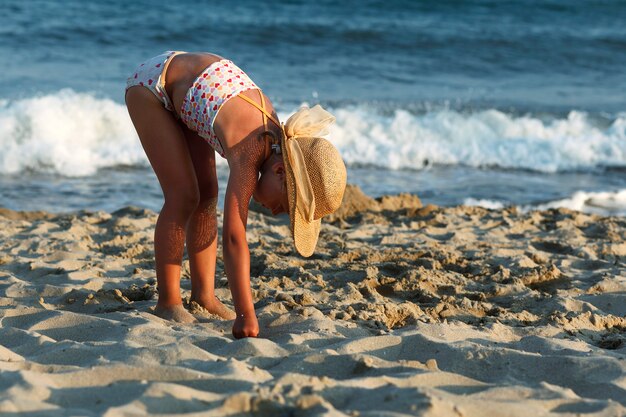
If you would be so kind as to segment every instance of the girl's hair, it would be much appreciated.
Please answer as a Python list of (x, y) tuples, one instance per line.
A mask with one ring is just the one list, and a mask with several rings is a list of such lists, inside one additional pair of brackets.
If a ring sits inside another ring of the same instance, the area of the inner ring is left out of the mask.
[(278, 143), (278, 139), (276, 135), (273, 131), (269, 130), (265, 130), (260, 134), (261, 138), (265, 138), (265, 136), (270, 136), (271, 143)]
[[(273, 150), (277, 147), (280, 149), (281, 142), (280, 140), (280, 136), (282, 136), (282, 129), (278, 136), (275, 130), (269, 129), (264, 131), (260, 134), (260, 138), (265, 139), (266, 135), (270, 137), (270, 145)], [(276, 129), (280, 129), (277, 126)]]

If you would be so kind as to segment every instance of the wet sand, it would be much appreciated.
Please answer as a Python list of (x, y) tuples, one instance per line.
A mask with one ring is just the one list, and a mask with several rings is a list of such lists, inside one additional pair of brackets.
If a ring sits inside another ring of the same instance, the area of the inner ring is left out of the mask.
[[(424, 207), (415, 195), (388, 196), (374, 201), (350, 186), (343, 207), (323, 225), (316, 255), (307, 259), (295, 255), (286, 217), (274, 218), (259, 210), (251, 212), (248, 231), (253, 289), (262, 337), (235, 341), (230, 334), (231, 323), (194, 310), (200, 322), (188, 325), (167, 322), (152, 314), (156, 299), (152, 238), (156, 213), (131, 207), (113, 213), (83, 212), (59, 215), (0, 210), (0, 412), (4, 415), (104, 415), (109, 416), (162, 415), (488, 416), (569, 415), (618, 416), (626, 413), (626, 218), (602, 217), (563, 209), (522, 213), (514, 209), (490, 210), (473, 207)], [(216, 279), (218, 298), (232, 306), (220, 254)], [(182, 283), (184, 299), (190, 295), (189, 267), (185, 261)]]

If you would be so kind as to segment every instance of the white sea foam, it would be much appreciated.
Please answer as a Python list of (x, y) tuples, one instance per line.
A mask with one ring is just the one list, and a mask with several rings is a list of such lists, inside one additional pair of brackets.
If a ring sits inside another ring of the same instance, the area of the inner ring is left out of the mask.
[(581, 191), (574, 193), (571, 197), (538, 205), (533, 207), (527, 206), (522, 208), (525, 210), (533, 209), (542, 210), (552, 208), (558, 208), (562, 207), (585, 212), (603, 214), (626, 215), (626, 188), (618, 191), (594, 192), (587, 192)]
[[(583, 212), (607, 215), (615, 215), (626, 216), (626, 188), (618, 191), (591, 192), (579, 191), (573, 193), (570, 197), (541, 204), (517, 206), (523, 212), (527, 212), (533, 210), (543, 210), (557, 208), (566, 208)], [(512, 205), (509, 203), (500, 201), (484, 199), (466, 198), (463, 205), (474, 206), (478, 206), (490, 209), (499, 209)]]
[(111, 100), (63, 89), (59, 93), (10, 102), (6, 101), (0, 102), (0, 173), (17, 173), (28, 170), (59, 173), (70, 176), (78, 176), (94, 174), (99, 168), (121, 165), (134, 165), (148, 163), (125, 107)]
[(456, 165), (461, 164), (477, 167), (486, 166), (553, 172), (566, 170), (591, 169), (600, 166), (626, 166), (626, 115), (619, 115), (608, 128), (600, 128), (591, 123), (585, 113), (572, 110), (566, 118), (544, 121), (531, 116), (515, 117), (497, 110), (489, 110), (467, 114), (449, 110), (432, 111), (421, 115), (414, 115), (399, 109), (390, 117), (378, 116), (362, 107), (335, 109), (337, 123), (331, 132), (347, 163), (369, 164), (397, 169), (406, 168), (418, 169), (429, 163)]
[(463, 203), (464, 205), (469, 206), (477, 206), (489, 209), (501, 209), (505, 207), (505, 203), (499, 201), (484, 199), (466, 198)]
[[(400, 109), (386, 116), (366, 105), (330, 109), (338, 118), (331, 130), (331, 138), (348, 164), (370, 165), (395, 169), (418, 169), (429, 164), (462, 164), (475, 167), (486, 166), (553, 172), (575, 169), (580, 170), (593, 169), (600, 166), (626, 166), (626, 114), (618, 115), (607, 127), (601, 128), (591, 121), (585, 113), (573, 111), (565, 118), (546, 121), (532, 116), (515, 117), (497, 110), (464, 113), (451, 110), (435, 110), (416, 115)], [(30, 170), (57, 173), (70, 176), (92, 175), (100, 168), (122, 165), (146, 165), (146, 159), (124, 105), (111, 100), (69, 90), (63, 90), (58, 93), (14, 101), (0, 101), (0, 173), (17, 173)], [(285, 119), (290, 113), (280, 112), (281, 119)], [(219, 165), (225, 163), (217, 157)]]

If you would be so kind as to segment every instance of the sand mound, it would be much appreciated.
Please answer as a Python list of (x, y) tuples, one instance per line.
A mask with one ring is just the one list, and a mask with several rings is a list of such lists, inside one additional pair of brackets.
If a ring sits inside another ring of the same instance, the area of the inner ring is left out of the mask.
[(347, 184), (342, 202), (338, 210), (334, 213), (324, 218), (324, 220), (331, 223), (342, 220), (346, 220), (361, 214), (369, 212), (379, 212), (384, 210), (389, 211), (409, 210), (413, 211), (422, 208), (422, 203), (418, 196), (410, 194), (402, 194), (391, 196), (385, 196), (375, 199), (365, 195), (359, 187), (355, 185)]
[(342, 220), (348, 218), (365, 211), (378, 209), (378, 202), (372, 198), (364, 194), (358, 186), (354, 185), (348, 184), (345, 190), (341, 205), (335, 213), (324, 218), (325, 221), (332, 222), (342, 219)]
[(36, 220), (49, 219), (54, 216), (46, 212), (40, 211), (26, 212), (28, 211), (16, 211), (5, 208), (0, 207), (0, 216), (12, 220), (19, 220), (32, 221)]

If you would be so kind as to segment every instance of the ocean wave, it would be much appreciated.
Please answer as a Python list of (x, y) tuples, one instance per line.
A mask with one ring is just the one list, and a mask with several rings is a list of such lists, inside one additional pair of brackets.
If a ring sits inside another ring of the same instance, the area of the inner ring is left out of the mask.
[(495, 167), (550, 172), (595, 169), (599, 167), (622, 167), (626, 165), (626, 114), (619, 115), (606, 127), (596, 126), (584, 112), (572, 111), (564, 118), (553, 118), (546, 120), (531, 116), (514, 116), (495, 109), (466, 113), (446, 109), (430, 111), (418, 116), (401, 109), (396, 111), (390, 116), (380, 116), (363, 107), (356, 107), (336, 109), (337, 122), (331, 133), (347, 162), (351, 164), (366, 164), (395, 169), (420, 169), (431, 164), (454, 165), (464, 165), (474, 167)]
[[(565, 117), (541, 118), (529, 115), (515, 116), (496, 109), (466, 112), (442, 108), (419, 112), (399, 108), (391, 111), (368, 104), (330, 108), (338, 120), (331, 130), (330, 139), (338, 147), (348, 166), (374, 166), (391, 169), (421, 169), (434, 164), (533, 170), (543, 172), (555, 172), (573, 170), (592, 170), (602, 167), (626, 167), (626, 114), (619, 114), (603, 126), (595, 122), (584, 112), (572, 111)], [(119, 166), (147, 166), (147, 161), (124, 105), (92, 94), (63, 90), (53, 94), (11, 101), (0, 101), (0, 174), (12, 174), (29, 171), (54, 173), (69, 176), (93, 175), (98, 169)], [(278, 113), (284, 121), (290, 113), (282, 111)], [(219, 157), (218, 164), (225, 164)]]
[[(523, 212), (535, 210), (544, 210), (558, 208), (565, 208), (582, 212), (606, 215), (613, 215), (626, 216), (626, 189), (615, 191), (607, 191), (597, 192), (577, 191), (570, 196), (565, 198), (544, 203), (538, 204), (521, 205), (517, 207)], [(499, 209), (513, 205), (508, 202), (485, 199), (466, 198), (463, 204), (470, 206), (478, 206), (490, 209)]]
[(626, 215), (626, 188), (618, 191), (591, 192), (579, 191), (567, 198), (533, 206), (526, 206), (522, 208), (525, 210), (533, 209), (542, 210), (553, 208), (566, 208), (590, 213), (620, 215)]
[(495, 200), (486, 199), (466, 198), (463, 203), (463, 205), (470, 206), (477, 206), (489, 209), (496, 210), (501, 209), (507, 206), (504, 202)]
[(70, 176), (84, 176), (94, 174), (101, 168), (124, 165), (146, 165), (147, 161), (125, 107), (109, 99), (96, 97), (86, 93), (77, 93), (71, 90), (63, 90), (58, 93), (14, 101), (0, 101), (0, 174), (14, 174), (27, 171), (52, 173)]

